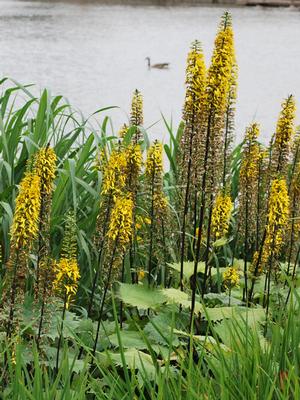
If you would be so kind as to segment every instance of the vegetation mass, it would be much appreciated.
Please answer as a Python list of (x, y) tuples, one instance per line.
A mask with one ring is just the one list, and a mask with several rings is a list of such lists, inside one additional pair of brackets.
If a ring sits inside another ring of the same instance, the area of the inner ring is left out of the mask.
[[(206, 66), (200, 41), (193, 42), (187, 58), (186, 77), (186, 92), (181, 123), (177, 130), (163, 118), (170, 143), (150, 142), (143, 124), (143, 97), (137, 89), (133, 94), (130, 119), (117, 134), (111, 133), (111, 120), (106, 116), (96, 128), (90, 119), (85, 119), (59, 96), (51, 97), (46, 89), (38, 99), (32, 94), (30, 86), (23, 86), (7, 78), (1, 79), (0, 114), (0, 238), (1, 250), (0, 273), (0, 399), (177, 399), (252, 399), (300, 399), (300, 321), (299, 317), (300, 199), (300, 130), (295, 127), (295, 99), (291, 94), (283, 101), (276, 128), (268, 146), (259, 142), (260, 126), (255, 121), (247, 128), (242, 143), (234, 148), (234, 120), (237, 85), (237, 65), (231, 16), (226, 12), (221, 19), (210, 64)], [(108, 108), (97, 111), (92, 117), (98, 121)]]

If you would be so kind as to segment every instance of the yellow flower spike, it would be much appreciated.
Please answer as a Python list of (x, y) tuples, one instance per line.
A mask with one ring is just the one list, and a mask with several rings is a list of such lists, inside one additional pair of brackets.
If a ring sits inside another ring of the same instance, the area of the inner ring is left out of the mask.
[(125, 248), (130, 242), (132, 236), (133, 222), (133, 201), (131, 197), (124, 198), (122, 197), (118, 197), (115, 202), (114, 207), (112, 211), (108, 233), (108, 238), (113, 241), (117, 240), (121, 247)]
[(143, 99), (141, 93), (137, 90), (135, 90), (133, 95), (131, 107), (131, 116), (130, 120), (131, 124), (135, 126), (139, 126), (143, 125)]
[(163, 164), (162, 151), (163, 149), (162, 144), (157, 141), (155, 141), (153, 145), (149, 148), (147, 155), (146, 166), (146, 174), (151, 180), (153, 176), (157, 175), (162, 174), (163, 170)]
[(25, 175), (20, 184), (19, 193), (16, 199), (16, 206), (11, 231), (11, 236), (13, 245), (17, 251), (18, 250), (26, 248), (28, 252), (32, 246), (33, 242), (38, 237), (38, 226), (40, 210), (40, 199), (41, 195), (40, 190), (41, 182), (40, 178), (36, 173), (30, 172), (26, 172)]
[(215, 46), (211, 62), (211, 65), (208, 71), (206, 95), (207, 93), (207, 103), (212, 104), (220, 116), (223, 113), (225, 109), (228, 97), (228, 94), (232, 78), (232, 69), (235, 62), (234, 42), (233, 37), (233, 32), (230, 15), (226, 12), (219, 27), (219, 29), (215, 41)]
[(204, 57), (200, 43), (196, 40), (192, 45), (192, 46), (187, 58), (186, 77), (186, 92), (184, 108), (183, 114), (183, 118), (186, 122), (190, 120), (195, 117), (195, 113), (199, 112), (201, 108), (205, 91), (206, 82), (205, 79), (206, 71)]
[(34, 169), (36, 173), (40, 178), (41, 182), (41, 193), (49, 195), (52, 193), (53, 187), (53, 182), (55, 178), (56, 168), (57, 157), (54, 151), (51, 147), (46, 147), (40, 149), (36, 154), (34, 160)]
[(122, 192), (126, 184), (126, 179), (127, 163), (126, 152), (118, 150), (113, 150), (107, 163), (104, 169), (103, 176), (103, 180), (102, 195), (107, 195), (112, 194), (114, 197)]
[(213, 235), (215, 235), (216, 239), (225, 236), (228, 232), (230, 219), (233, 206), (230, 196), (222, 194), (219, 194), (216, 199), (213, 209), (212, 214), (212, 222), (211, 226)]
[(275, 179), (272, 183), (271, 187), (267, 220), (265, 246), (269, 248), (269, 252), (275, 255), (278, 255), (282, 246), (285, 236), (285, 230), (287, 226), (289, 217), (289, 197), (286, 183), (285, 179)]
[(124, 123), (122, 127), (120, 129), (118, 133), (118, 135), (120, 138), (124, 138), (126, 134), (127, 133), (129, 128), (127, 124)]
[(295, 100), (293, 96), (289, 96), (282, 104), (282, 108), (280, 114), (277, 124), (274, 143), (272, 147), (272, 159), (271, 172), (272, 176), (276, 176), (276, 174), (285, 174), (290, 154), (292, 140), (295, 132), (295, 121), (296, 107)]
[(240, 188), (238, 202), (238, 213), (239, 235), (241, 235), (243, 241), (245, 244), (245, 234), (247, 237), (247, 243), (251, 248), (250, 244), (257, 240), (257, 223), (259, 210), (253, 205), (257, 203), (258, 197), (263, 205), (263, 195), (261, 187), (265, 175), (263, 175), (265, 163), (264, 154), (259, 143), (257, 141), (260, 131), (258, 124), (254, 123), (246, 129), (246, 132), (242, 152), (239, 180), (239, 186)]
[(289, 218), (289, 197), (285, 179), (275, 179), (272, 183), (270, 193), (268, 211), (267, 217), (266, 234), (262, 249), (254, 254), (250, 270), (256, 276), (260, 275), (263, 271), (267, 263), (271, 256), (275, 257), (279, 256), (281, 248), (282, 248), (284, 241)]
[(240, 173), (240, 184), (242, 187), (252, 185), (257, 181), (259, 172), (259, 168), (258, 164), (261, 156), (260, 148), (258, 143), (256, 140), (259, 134), (259, 128), (258, 124), (254, 123), (246, 130), (245, 144), (241, 166)]
[(223, 283), (226, 289), (231, 289), (235, 287), (238, 287), (240, 279), (240, 275), (239, 271), (235, 268), (231, 267), (229, 267), (224, 271), (223, 276)]
[(139, 282), (140, 281), (143, 280), (146, 274), (144, 270), (143, 269), (139, 269), (137, 273), (138, 277)]
[(142, 160), (142, 152), (140, 144), (130, 144), (124, 151), (127, 163), (126, 180), (127, 190), (135, 196), (137, 191), (139, 174), (141, 170), (143, 161)]
[(70, 304), (71, 298), (76, 294), (78, 287), (78, 283), (80, 276), (78, 265), (76, 259), (61, 258), (59, 262), (54, 265), (55, 276), (56, 275), (53, 285), (54, 290), (62, 296), (66, 293), (66, 308), (68, 309)]

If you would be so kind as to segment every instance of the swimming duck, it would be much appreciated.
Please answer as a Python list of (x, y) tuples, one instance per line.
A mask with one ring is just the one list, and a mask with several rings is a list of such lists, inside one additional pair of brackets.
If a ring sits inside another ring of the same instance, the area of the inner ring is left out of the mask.
[(145, 60), (147, 60), (148, 64), (148, 69), (156, 68), (157, 69), (168, 69), (169, 67), (169, 63), (162, 63), (152, 64), (151, 66), (150, 57), (146, 57)]

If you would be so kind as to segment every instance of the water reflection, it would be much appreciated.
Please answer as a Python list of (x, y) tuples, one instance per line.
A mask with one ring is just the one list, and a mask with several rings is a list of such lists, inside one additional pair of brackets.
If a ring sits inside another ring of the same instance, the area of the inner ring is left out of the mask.
[[(127, 117), (126, 112), (129, 108), (130, 94), (137, 87), (144, 93), (147, 126), (159, 120), (162, 112), (177, 125), (183, 104), (185, 59), (190, 42), (196, 38), (201, 39), (208, 62), (218, 21), (224, 9), (213, 7), (135, 7), (103, 5), (99, 2), (73, 1), (64, 2), (0, 0), (1, 17), (0, 30), (0, 41), (1, 57), (0, 72), (24, 83), (36, 82), (40, 86), (50, 87), (53, 92), (65, 94), (73, 104), (88, 114), (99, 108), (110, 105), (118, 105), (122, 108), (111, 111), (117, 128)], [(290, 9), (232, 8), (236, 37), (237, 54), (240, 70), (237, 122), (237, 132), (240, 137), (246, 125), (255, 119), (262, 123), (265, 137), (271, 137), (282, 98), (294, 91), (299, 101), (300, 81), (299, 69), (300, 61), (300, 13), (296, 10)], [(148, 70), (145, 59), (148, 55), (152, 62), (170, 62), (170, 70)], [(151, 128), (153, 137), (161, 137), (165, 131), (160, 123)], [(160, 0), (160, 5), (167, 3)]]

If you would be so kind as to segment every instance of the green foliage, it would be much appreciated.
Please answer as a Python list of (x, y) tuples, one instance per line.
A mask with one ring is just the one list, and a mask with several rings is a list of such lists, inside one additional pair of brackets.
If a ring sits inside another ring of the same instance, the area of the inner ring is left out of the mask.
[[(176, 203), (179, 189), (177, 183), (180, 142), (184, 126), (182, 122), (175, 134), (173, 126), (163, 118), (171, 141), (163, 147), (171, 168), (164, 176), (164, 190), (169, 202), (172, 219), (167, 237), (168, 259), (155, 273), (151, 287), (146, 282), (147, 275), (136, 284), (136, 266), (145, 272), (147, 265), (147, 241), (135, 241), (135, 266), (128, 254), (123, 259), (124, 282), (116, 284), (104, 306), (103, 319), (100, 324), (98, 345), (93, 353), (103, 290), (103, 270), (95, 290), (95, 302), (89, 315), (87, 309), (99, 254), (94, 239), (95, 227), (101, 196), (102, 173), (95, 168), (96, 153), (103, 148), (108, 154), (119, 142), (109, 130), (109, 120), (106, 116), (98, 127), (95, 120), (84, 120), (60, 96), (52, 97), (46, 89), (39, 98), (29, 91), (35, 90), (4, 79), (0, 83), (2, 90), (0, 102), (0, 236), (2, 255), (0, 266), (0, 295), (5, 285), (3, 278), (9, 254), (9, 230), (12, 222), (16, 195), (28, 161), (39, 148), (51, 143), (58, 157), (58, 166), (51, 212), (51, 256), (57, 260), (62, 250), (62, 241), (67, 213), (72, 209), (76, 215), (76, 224), (70, 237), (71, 248), (78, 247), (78, 259), (81, 270), (80, 288), (71, 309), (66, 311), (62, 324), (62, 304), (54, 298), (50, 300), (45, 312), (45, 325), (39, 341), (37, 340), (40, 305), (35, 303), (31, 286), (36, 260), (31, 254), (28, 295), (17, 304), (17, 323), (13, 338), (7, 338), (5, 325), (9, 310), (0, 304), (0, 399), (93, 399), (173, 399), (252, 399), (300, 399), (299, 367), (300, 363), (299, 279), (289, 284), (271, 282), (271, 300), (269, 314), (260, 306), (243, 301), (244, 282), (229, 292), (222, 284), (224, 268), (231, 264), (240, 270), (244, 269), (244, 260), (234, 258), (232, 238), (221, 238), (211, 243), (209, 265), (211, 291), (200, 296), (197, 292), (191, 333), (190, 313), (192, 292), (189, 285), (194, 272), (194, 261), (184, 261), (184, 290), (180, 290), (177, 236), (180, 226)], [(234, 200), (238, 197), (239, 173), (242, 148), (240, 144), (233, 152), (231, 192)], [(265, 295), (265, 280), (262, 276), (256, 280), (254, 301), (259, 303)], [(141, 200), (137, 207), (142, 216), (148, 216), (145, 206), (144, 177), (140, 176)], [(200, 288), (205, 270), (205, 262), (198, 262), (196, 285)], [(123, 142), (124, 146), (128, 145), (137, 128), (130, 127)], [(146, 131), (141, 127), (143, 149), (148, 148), (150, 142)], [(58, 369), (56, 369), (56, 358), (60, 332), (62, 336)], [(284, 272), (287, 267), (283, 262), (281, 268)], [(159, 265), (156, 257), (152, 264)]]

